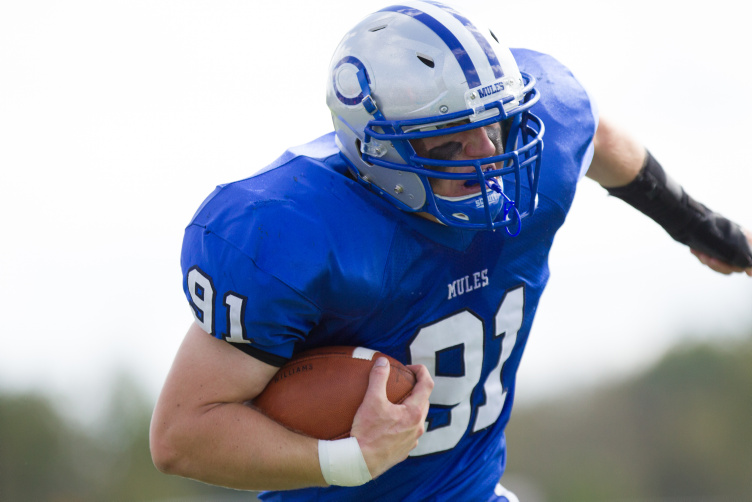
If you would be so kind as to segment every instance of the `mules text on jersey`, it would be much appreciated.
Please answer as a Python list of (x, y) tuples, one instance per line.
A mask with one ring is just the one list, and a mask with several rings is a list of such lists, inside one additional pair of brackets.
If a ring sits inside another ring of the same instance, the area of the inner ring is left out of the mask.
[(487, 286), (489, 284), (488, 273), (488, 269), (482, 270), (455, 280), (448, 284), (448, 299), (451, 299), (477, 289)]

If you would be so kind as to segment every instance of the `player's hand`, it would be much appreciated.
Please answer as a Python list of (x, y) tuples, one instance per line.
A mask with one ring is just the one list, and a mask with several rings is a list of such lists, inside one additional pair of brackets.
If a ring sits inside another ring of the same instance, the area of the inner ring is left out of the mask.
[[(752, 277), (752, 267), (747, 268), (743, 268), (730, 265), (718, 259), (701, 252), (694, 249), (691, 249), (692, 254), (703, 264), (715, 271), (727, 275), (734, 273), (746, 273), (747, 275)], [(743, 231), (751, 248), (752, 246), (752, 232), (745, 229)]]
[(371, 371), (369, 385), (364, 399), (355, 416), (350, 436), (356, 437), (371, 475), (375, 478), (396, 464), (406, 459), (410, 451), (417, 446), (419, 437), (423, 434), (429, 405), (428, 400), (434, 384), (432, 379), (425, 366), (419, 365), (408, 366), (416, 375), (417, 382), (411, 394), (400, 404), (393, 404), (387, 399), (386, 388), (390, 367), (386, 358), (379, 358)]

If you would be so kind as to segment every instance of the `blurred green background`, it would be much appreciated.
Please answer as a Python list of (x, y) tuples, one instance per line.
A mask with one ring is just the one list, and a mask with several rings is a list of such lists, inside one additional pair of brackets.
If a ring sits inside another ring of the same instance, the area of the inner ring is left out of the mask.
[[(527, 502), (724, 501), (752, 501), (752, 332), (744, 337), (724, 338), (722, 342), (697, 342), (671, 351), (658, 363), (639, 374), (558, 399), (549, 399), (516, 408), (508, 428), (509, 468), (502, 482)], [(131, 378), (124, 374), (116, 380), (109, 399), (98, 417), (87, 421), (67, 417), (54, 397), (40, 394), (7, 394), (0, 396), (0, 499), (4, 502), (27, 501), (75, 502), (132, 501), (254, 500), (256, 496), (161, 474), (152, 466), (148, 448), (148, 427), (153, 404)]]

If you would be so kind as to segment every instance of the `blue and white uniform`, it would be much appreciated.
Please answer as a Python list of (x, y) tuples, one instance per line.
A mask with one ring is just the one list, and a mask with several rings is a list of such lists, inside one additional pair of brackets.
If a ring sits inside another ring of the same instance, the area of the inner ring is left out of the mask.
[(186, 230), (182, 258), (185, 293), (201, 327), (266, 361), (279, 365), (298, 351), (329, 345), (363, 346), (389, 354), (406, 364), (426, 364), (435, 381), (425, 433), (408, 459), (367, 484), (353, 488), (331, 487), (265, 493), (264, 500), (506, 500), (492, 494), (506, 466), (504, 429), (510, 417), (515, 387), (515, 376), (548, 275), (548, 256), (555, 234), (564, 221), (574, 196), (576, 185), (590, 162), (597, 117), (588, 95), (570, 72), (551, 57), (526, 50), (512, 51), (521, 70), (537, 77), (541, 98), (532, 111), (544, 121), (546, 132), (536, 212), (522, 222), (521, 234), (512, 238), (503, 231), (474, 231), (451, 228), (400, 210), (348, 177), (346, 165), (330, 134), (291, 150), (254, 177), (218, 187), (201, 206)]

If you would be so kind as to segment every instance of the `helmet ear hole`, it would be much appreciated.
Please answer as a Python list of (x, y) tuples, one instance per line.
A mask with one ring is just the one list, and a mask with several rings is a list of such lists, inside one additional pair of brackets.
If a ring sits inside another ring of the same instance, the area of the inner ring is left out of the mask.
[(421, 54), (417, 54), (417, 58), (425, 65), (430, 68), (434, 68), (435, 67), (435, 63), (433, 59), (428, 56)]

